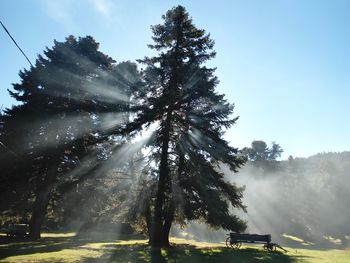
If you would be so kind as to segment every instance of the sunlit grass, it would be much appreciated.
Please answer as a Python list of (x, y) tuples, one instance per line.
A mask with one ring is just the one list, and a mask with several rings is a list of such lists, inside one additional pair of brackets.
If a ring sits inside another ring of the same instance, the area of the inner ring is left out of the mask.
[(170, 239), (170, 242), (175, 245), (184, 244), (184, 243), (192, 246), (199, 247), (214, 247), (212, 246), (219, 247), (224, 247), (226, 246), (224, 242), (220, 243), (214, 243), (206, 242), (202, 242), (191, 239), (187, 239), (177, 238), (174, 237)]
[(349, 251), (339, 250), (333, 249), (335, 250), (327, 250), (305, 249), (295, 249), (289, 248), (289, 250), (288, 254), (297, 260), (293, 262), (298, 262), (319, 263), (346, 263), (350, 262), (350, 253)]
[(295, 236), (289, 235), (284, 233), (282, 236), (288, 239), (298, 242), (303, 243), (304, 241), (304, 240)]
[(307, 241), (304, 240), (298, 237), (286, 234), (285, 232), (284, 234), (282, 234), (283, 237), (290, 240), (294, 241), (301, 244), (302, 245), (307, 246), (314, 245), (314, 243)]
[(326, 250), (286, 248), (289, 253), (283, 253), (279, 251), (271, 253), (263, 250), (262, 246), (251, 246), (243, 245), (240, 250), (234, 250), (225, 247), (224, 243), (214, 243), (202, 242), (177, 238), (171, 238), (170, 241), (173, 247), (169, 249), (162, 249), (160, 254), (155, 254), (147, 244), (147, 240), (144, 238), (135, 239), (135, 236), (116, 236), (112, 239), (103, 237), (103, 233), (99, 235), (95, 234), (90, 236), (89, 234), (77, 235), (74, 233), (44, 233), (42, 240), (34, 242), (30, 241), (12, 242), (4, 238), (1, 239), (0, 250), (0, 262), (100, 262), (204, 262), (244, 262), (248, 263), (259, 262), (300, 262), (317, 263), (334, 262), (343, 263), (350, 262), (350, 251), (342, 250)]
[(49, 237), (55, 238), (56, 236), (56, 238), (59, 237), (72, 237), (76, 236), (77, 233), (75, 232), (68, 232), (66, 233), (42, 233), (41, 236), (42, 238)]
[(332, 243), (337, 245), (341, 245), (342, 243), (343, 242), (339, 239), (335, 238), (331, 236), (324, 236), (325, 239)]

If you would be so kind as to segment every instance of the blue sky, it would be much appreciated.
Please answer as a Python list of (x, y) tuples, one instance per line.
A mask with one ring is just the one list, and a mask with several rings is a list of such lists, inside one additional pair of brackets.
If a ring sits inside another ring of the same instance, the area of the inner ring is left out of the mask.
[[(54, 39), (61, 41), (70, 34), (77, 36), (92, 35), (100, 44), (100, 49), (118, 61), (129, 60), (133, 61), (151, 53), (146, 45), (151, 43), (150, 25), (161, 23), (161, 15), (174, 6), (180, 4), (184, 5), (192, 17), (196, 26), (209, 32), (216, 43), (217, 57), (209, 63), (217, 68), (217, 75), (221, 81), (218, 90), (226, 95), (228, 100), (236, 105), (235, 114), (240, 116), (238, 123), (225, 135), (232, 145), (240, 147), (249, 146), (252, 140), (277, 141), (285, 151), (283, 160), (290, 155), (304, 157), (321, 152), (350, 150), (350, 124), (347, 117), (350, 112), (350, 15), (350, 1), (295, 0), (217, 1), (181, 1), (73, 0), (62, 0), (58, 1), (42, 0), (23, 1), (19, 0), (1, 0), (0, 18), (33, 63), (46, 46), (51, 48)], [(0, 106), (9, 107), (15, 102), (8, 96), (7, 89), (11, 88), (11, 84), (19, 80), (18, 74), (19, 70), (30, 67), (1, 27), (0, 38)]]

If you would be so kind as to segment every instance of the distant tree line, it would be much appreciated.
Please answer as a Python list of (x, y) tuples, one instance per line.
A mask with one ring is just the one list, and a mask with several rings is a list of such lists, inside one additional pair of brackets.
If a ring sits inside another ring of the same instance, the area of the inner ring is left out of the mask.
[(245, 165), (240, 171), (236, 179), (238, 183), (246, 185), (244, 202), (247, 206), (248, 230), (253, 231), (265, 231), (272, 234), (277, 241), (283, 243), (287, 242), (291, 245), (296, 245), (296, 241), (283, 239), (282, 233), (302, 239), (306, 245), (313, 247), (347, 247), (350, 242), (349, 236), (350, 228), (348, 221), (350, 214), (348, 207), (350, 196), (349, 188), (350, 184), (349, 176), (350, 162), (350, 152), (341, 152), (339, 153), (321, 153), (305, 158), (301, 158), (290, 156), (288, 160), (278, 161), (277, 169), (263, 169), (252, 162)]

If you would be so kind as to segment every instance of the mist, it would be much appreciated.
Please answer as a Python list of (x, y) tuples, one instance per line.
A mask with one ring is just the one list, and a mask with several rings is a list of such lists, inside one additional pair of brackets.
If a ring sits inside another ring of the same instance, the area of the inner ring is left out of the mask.
[[(291, 158), (287, 160), (278, 162), (274, 171), (248, 163), (236, 173), (231, 172), (227, 167), (222, 167), (227, 179), (239, 186), (245, 186), (243, 202), (247, 207), (247, 214), (233, 209), (232, 212), (247, 221), (246, 233), (271, 234), (273, 242), (292, 247), (336, 248), (349, 246), (350, 240), (350, 227), (349, 223), (350, 213), (349, 205), (350, 201), (350, 180), (349, 176), (350, 160), (350, 151), (342, 153), (327, 153), (319, 154), (306, 158)], [(178, 227), (173, 230), (174, 235), (185, 238), (213, 242), (223, 242), (230, 231), (210, 229), (206, 226), (198, 223), (190, 222), (186, 228), (182, 229)]]

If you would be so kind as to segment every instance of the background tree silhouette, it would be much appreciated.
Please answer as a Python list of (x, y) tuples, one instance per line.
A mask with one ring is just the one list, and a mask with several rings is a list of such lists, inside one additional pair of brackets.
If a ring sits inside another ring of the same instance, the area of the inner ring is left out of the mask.
[[(104, 136), (109, 130), (128, 120), (128, 113), (133, 84), (136, 80), (136, 66), (128, 62), (116, 65), (114, 60), (98, 50), (99, 44), (91, 37), (77, 38), (70, 36), (63, 42), (56, 42), (52, 49), (47, 48), (43, 56), (39, 55), (35, 65), (31, 69), (20, 72), (21, 83), (13, 85), (14, 91), (8, 91), (21, 104), (5, 110), (2, 120), (1, 142), (9, 149), (4, 157), (8, 162), (2, 164), (6, 172), (1, 174), (1, 179), (7, 187), (4, 193), (14, 197), (21, 196), (20, 203), (25, 198), (32, 200), (30, 226), (30, 237), (35, 238), (40, 238), (40, 230), (53, 192), (59, 190), (58, 185), (80, 181), (79, 177), (91, 176), (93, 166), (107, 157), (108, 153), (101, 145), (103, 141), (111, 138)], [(16, 153), (15, 159), (11, 153)], [(79, 168), (78, 172), (71, 172)]]
[(280, 145), (274, 142), (271, 143), (271, 147), (267, 146), (266, 142), (260, 140), (256, 140), (251, 143), (251, 147), (246, 147), (242, 149), (242, 152), (251, 163), (256, 167), (270, 172), (279, 170), (280, 168), (276, 159), (280, 157), (283, 152), (283, 150)]

